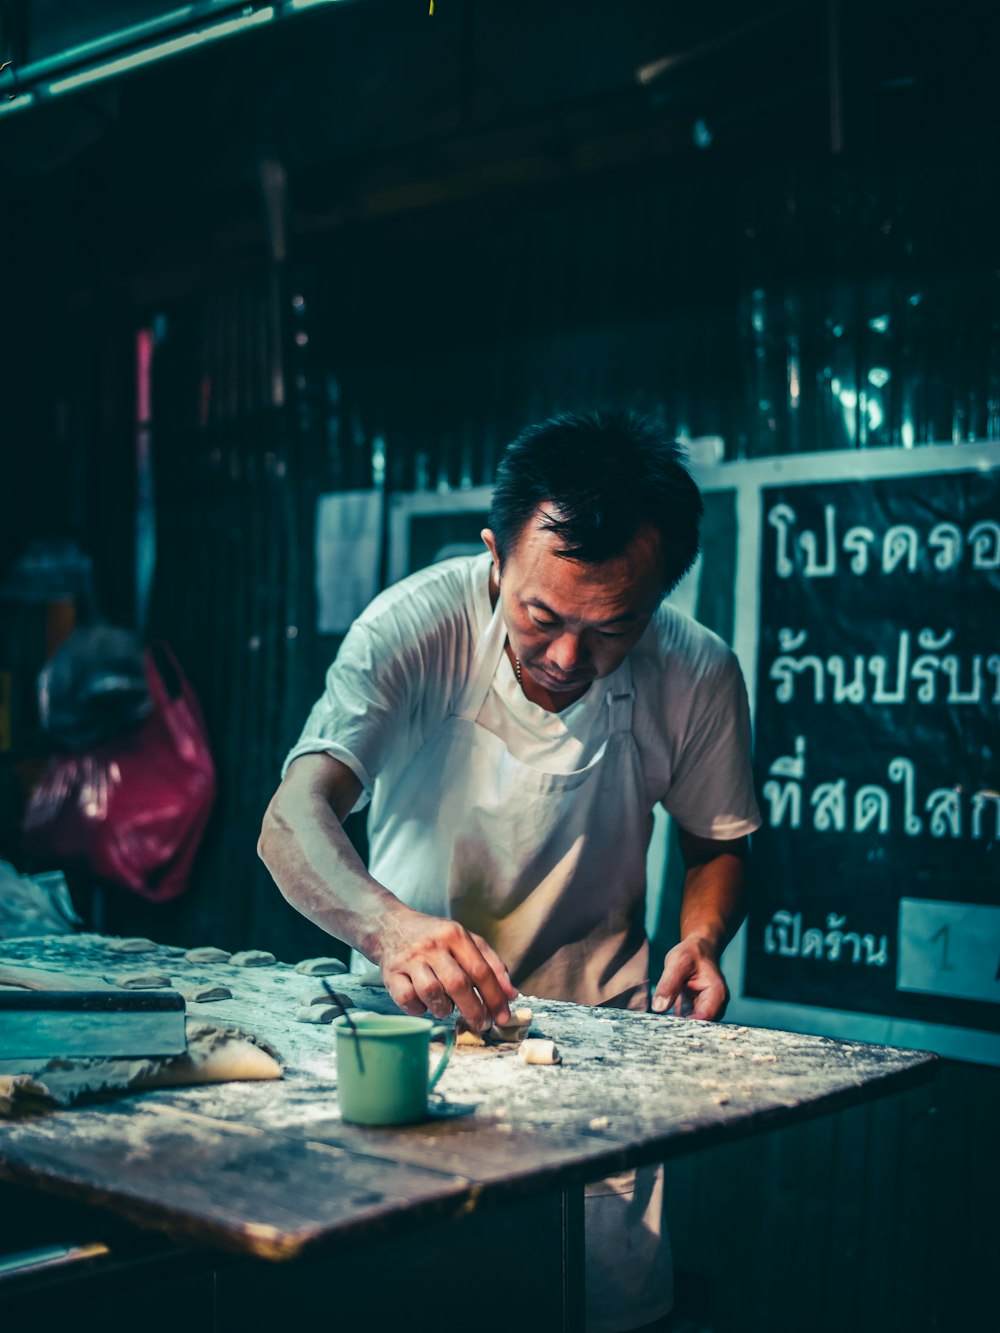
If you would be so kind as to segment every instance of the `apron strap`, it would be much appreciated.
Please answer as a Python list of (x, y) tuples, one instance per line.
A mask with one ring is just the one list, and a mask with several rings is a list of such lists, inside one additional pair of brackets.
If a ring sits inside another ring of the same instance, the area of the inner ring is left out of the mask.
[(608, 691), (607, 700), (610, 708), (609, 729), (609, 735), (631, 732), (635, 691), (630, 682), (624, 683)]
[(487, 628), (479, 638), (466, 682), (452, 711), (452, 715), (474, 720), (478, 715), (488, 692), (501, 655), (506, 637), (506, 632), (501, 613), (501, 605), (499, 598)]

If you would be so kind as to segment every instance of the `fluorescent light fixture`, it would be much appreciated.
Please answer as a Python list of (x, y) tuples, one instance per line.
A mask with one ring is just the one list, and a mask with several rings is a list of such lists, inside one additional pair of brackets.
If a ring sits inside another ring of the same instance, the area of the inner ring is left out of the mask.
[(340, 0), (287, 0), (282, 8), (293, 12), (306, 10), (320, 6), (340, 2)]
[(26, 92), (0, 101), (0, 115), (28, 107), (34, 102), (34, 95), (30, 92)]
[(174, 38), (97, 65), (83, 71), (49, 83), (47, 92), (53, 96), (121, 74), (171, 55), (195, 48), (203, 43), (230, 36), (241, 31), (261, 26), (271, 21), (275, 12), (272, 5), (257, 11)]

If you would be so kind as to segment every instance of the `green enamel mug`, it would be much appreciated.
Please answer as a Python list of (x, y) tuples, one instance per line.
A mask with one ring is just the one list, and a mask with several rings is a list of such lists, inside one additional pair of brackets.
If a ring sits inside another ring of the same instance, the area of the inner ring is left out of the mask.
[[(454, 1034), (451, 1029), (437, 1026), (425, 1018), (361, 1012), (335, 1019), (338, 1100), (343, 1121), (366, 1125), (396, 1125), (412, 1123), (425, 1119), (428, 1113), (428, 1095), (437, 1083), (447, 1064), (454, 1044)], [(431, 1036), (445, 1038), (445, 1049), (432, 1075), (428, 1072)]]

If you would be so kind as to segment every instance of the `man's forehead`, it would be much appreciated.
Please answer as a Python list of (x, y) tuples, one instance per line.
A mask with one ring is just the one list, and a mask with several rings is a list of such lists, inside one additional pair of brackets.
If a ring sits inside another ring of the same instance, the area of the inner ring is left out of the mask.
[(662, 543), (659, 531), (650, 523), (641, 524), (621, 555), (599, 562), (575, 560), (563, 554), (565, 547), (575, 545), (561, 533), (553, 530), (553, 525), (560, 522), (561, 516), (557, 507), (543, 504), (536, 509), (526, 522), (520, 533), (514, 549), (519, 555), (558, 559), (565, 563), (577, 565), (586, 571), (621, 562), (643, 571), (656, 568), (662, 561)]
[(565, 538), (545, 526), (545, 512), (541, 509), (528, 521), (512, 554), (522, 599), (529, 603), (536, 602), (556, 610), (567, 609), (554, 603), (583, 601), (602, 613), (602, 618), (632, 618), (651, 614), (660, 599), (662, 564), (659, 534), (651, 527), (640, 531), (622, 554), (600, 562), (579, 560), (564, 555)]

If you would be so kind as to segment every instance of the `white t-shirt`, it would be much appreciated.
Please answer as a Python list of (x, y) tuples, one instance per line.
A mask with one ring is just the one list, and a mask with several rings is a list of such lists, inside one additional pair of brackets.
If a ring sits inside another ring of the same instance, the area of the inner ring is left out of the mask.
[[(453, 558), (417, 572), (378, 595), (351, 628), (327, 676), (325, 691), (314, 707), (282, 770), (303, 753), (329, 752), (357, 775), (363, 789), (355, 810), (372, 801), (371, 821), (375, 829), (392, 793), (394, 780), (453, 709), (463, 689), (477, 644), (492, 616), (488, 585), (491, 555)], [(632, 728), (642, 761), (649, 811), (658, 800), (682, 828), (697, 836), (730, 841), (754, 831), (761, 823), (753, 790), (746, 691), (736, 657), (721, 639), (664, 601), (628, 658), (636, 691)], [(551, 713), (525, 698), (503, 653), (477, 721), (502, 739), (516, 759), (548, 771), (570, 771), (588, 764), (607, 735), (604, 690), (594, 686), (561, 713)]]

